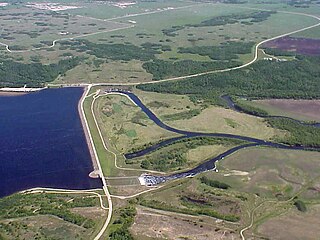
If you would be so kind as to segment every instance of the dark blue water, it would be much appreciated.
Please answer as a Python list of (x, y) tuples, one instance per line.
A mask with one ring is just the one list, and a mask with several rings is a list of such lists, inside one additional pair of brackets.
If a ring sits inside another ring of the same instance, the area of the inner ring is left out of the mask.
[(78, 103), (83, 92), (83, 88), (62, 88), (60, 89), (50, 89), (31, 94), (9, 97), (0, 96), (0, 197), (22, 190), (35, 187), (46, 187), (72, 189), (84, 189), (101, 187), (101, 183), (100, 179), (91, 179), (88, 175), (93, 169), (90, 155), (81, 123), (78, 111)]

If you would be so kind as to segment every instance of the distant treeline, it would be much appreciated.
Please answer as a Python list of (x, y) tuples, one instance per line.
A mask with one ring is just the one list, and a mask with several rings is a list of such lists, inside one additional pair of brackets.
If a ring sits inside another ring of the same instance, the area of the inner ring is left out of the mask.
[(57, 63), (46, 65), (39, 63), (33, 63), (27, 64), (10, 60), (0, 59), (0, 87), (21, 87), (25, 85), (29, 87), (42, 87), (46, 82), (50, 82), (57, 78), (60, 75), (65, 74), (69, 70), (73, 68), (79, 64), (81, 58), (73, 57), (72, 58), (61, 60)]
[(162, 31), (164, 35), (173, 37), (177, 35), (177, 31), (181, 30), (187, 27), (198, 27), (217, 26), (221, 26), (229, 24), (234, 24), (239, 22), (244, 23), (252, 24), (256, 22), (261, 22), (267, 20), (272, 14), (277, 13), (274, 11), (260, 11), (258, 12), (238, 14), (233, 14), (225, 16), (219, 16), (203, 21), (198, 24), (195, 24), (177, 25), (167, 29), (163, 29)]
[(248, 43), (238, 42), (228, 41), (223, 43), (219, 46), (197, 46), (185, 48), (179, 48), (179, 53), (185, 53), (198, 54), (204, 56), (208, 56), (212, 59), (215, 60), (229, 60), (236, 59), (238, 58), (237, 54), (244, 54), (251, 53), (251, 50), (255, 43), (253, 42), (246, 42)]
[(80, 52), (85, 52), (88, 54), (93, 55), (99, 58), (104, 58), (108, 59), (115, 60), (129, 61), (135, 59), (135, 60), (148, 61), (155, 58), (155, 54), (159, 54), (163, 51), (167, 51), (170, 50), (170, 46), (158, 44), (149, 43), (145, 43), (140, 46), (129, 44), (115, 44), (95, 43), (85, 40), (76, 40), (72, 41), (59, 42), (61, 43), (63, 49), (66, 48)]

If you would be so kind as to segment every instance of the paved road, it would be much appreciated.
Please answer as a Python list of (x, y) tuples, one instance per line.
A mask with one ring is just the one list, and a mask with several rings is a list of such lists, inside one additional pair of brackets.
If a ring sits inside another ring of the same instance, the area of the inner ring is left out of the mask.
[[(84, 121), (86, 130), (87, 130), (90, 141), (90, 143), (92, 146), (93, 152), (95, 157), (99, 172), (99, 177), (101, 178), (103, 185), (103, 190), (107, 198), (108, 202), (108, 215), (106, 220), (102, 228), (94, 239), (95, 240), (99, 240), (102, 236), (107, 228), (111, 220), (112, 214), (112, 202), (110, 194), (108, 190), (107, 185), (100, 162), (101, 162), (97, 153), (95, 146), (89, 126), (85, 113), (84, 108), (84, 102), (86, 97), (83, 97), (81, 101), (81, 113), (83, 116)], [(91, 113), (93, 117), (96, 124), (97, 124), (95, 116), (93, 112), (93, 102), (91, 105)], [(87, 88), (84, 96), (87, 96), (92, 86), (93, 85), (89, 85)]]

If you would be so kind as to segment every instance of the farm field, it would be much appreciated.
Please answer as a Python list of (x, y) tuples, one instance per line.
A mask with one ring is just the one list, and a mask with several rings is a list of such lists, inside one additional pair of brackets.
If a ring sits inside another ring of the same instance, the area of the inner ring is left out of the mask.
[[(241, 191), (246, 191), (257, 193), (261, 196), (270, 197), (280, 197), (287, 198), (300, 191), (302, 186), (306, 184), (311, 184), (308, 189), (301, 195), (302, 199), (304, 196), (311, 199), (318, 198), (318, 194), (316, 190), (312, 191), (312, 183), (315, 187), (318, 183), (318, 168), (319, 152), (314, 152), (290, 150), (285, 150), (262, 148), (243, 149), (220, 162), (221, 171), (216, 175), (217, 179), (223, 179), (230, 185), (233, 183), (235, 187)], [(313, 194), (308, 195), (307, 191), (313, 192)]]
[(266, 100), (244, 101), (242, 102), (251, 106), (255, 107), (260, 108), (266, 111), (271, 115), (285, 116), (294, 118), (306, 121), (320, 121), (320, 117), (319, 113), (320, 109), (320, 102), (317, 100), (301, 100), (279, 99), (268, 99)]

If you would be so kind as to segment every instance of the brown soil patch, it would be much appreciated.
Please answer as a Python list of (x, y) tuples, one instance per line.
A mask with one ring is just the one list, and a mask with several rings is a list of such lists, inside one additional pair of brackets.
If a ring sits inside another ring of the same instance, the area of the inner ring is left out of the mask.
[(316, 121), (320, 121), (320, 100), (303, 100), (283, 99), (271, 99), (267, 100), (260, 100), (256, 102), (269, 106), (274, 107), (287, 112), (304, 115)]
[(221, 221), (213, 222), (208, 222), (198, 217), (191, 217), (187, 215), (171, 213), (169, 212), (159, 211), (141, 207), (138, 207), (136, 216), (135, 221), (131, 228), (131, 232), (137, 237), (142, 236), (149, 238), (156, 238), (173, 240), (190, 239), (198, 240), (225, 239), (239, 239), (239, 235), (231, 229), (223, 228)]

